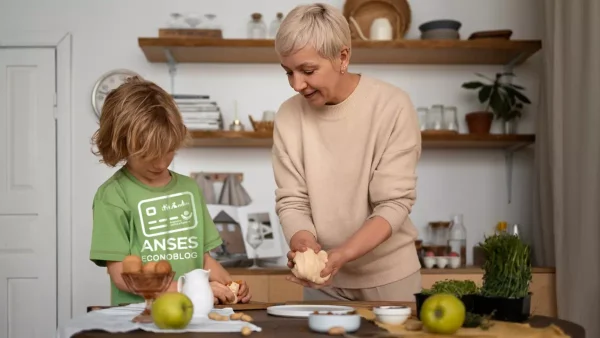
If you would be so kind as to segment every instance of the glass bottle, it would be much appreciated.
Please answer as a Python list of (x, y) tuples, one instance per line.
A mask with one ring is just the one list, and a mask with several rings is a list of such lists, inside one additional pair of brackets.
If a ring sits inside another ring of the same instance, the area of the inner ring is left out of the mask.
[(269, 38), (274, 39), (281, 24), (283, 17), (283, 13), (279, 12), (276, 15), (276, 19), (273, 20), (270, 25), (269, 30)]
[(258, 13), (253, 13), (251, 16), (252, 18), (248, 25), (247, 29), (248, 39), (265, 39), (267, 32), (267, 28), (262, 18), (262, 14)]
[(463, 223), (463, 214), (457, 214), (453, 215), (449, 233), (448, 238), (448, 247), (451, 253), (457, 253), (460, 257), (460, 266), (465, 268), (466, 264), (466, 246), (467, 232), (465, 227)]

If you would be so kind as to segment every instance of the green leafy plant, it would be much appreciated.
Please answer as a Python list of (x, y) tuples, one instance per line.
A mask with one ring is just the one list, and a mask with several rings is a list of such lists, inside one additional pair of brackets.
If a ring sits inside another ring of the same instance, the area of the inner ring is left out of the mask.
[(481, 289), (481, 295), (491, 297), (516, 298), (522, 298), (527, 296), (529, 292), (529, 286), (532, 279), (532, 271), (529, 246), (523, 242), (518, 236), (504, 232), (485, 238), (484, 242), (480, 244), (484, 252), (485, 256), (483, 283)]
[(439, 281), (435, 282), (430, 289), (423, 289), (421, 293), (430, 295), (442, 293), (447, 293), (452, 294), (459, 298), (465, 295), (473, 295), (479, 293), (479, 287), (473, 281), (469, 280), (453, 280), (445, 279), (447, 280)]
[(522, 110), (525, 104), (530, 104), (531, 102), (528, 97), (521, 92), (525, 88), (518, 85), (502, 81), (504, 77), (514, 76), (514, 73), (497, 73), (495, 79), (491, 79), (480, 73), (475, 74), (487, 80), (490, 83), (486, 83), (479, 81), (472, 81), (463, 83), (462, 88), (473, 90), (479, 89), (478, 96), (479, 102), (486, 106), (485, 111), (494, 113), (496, 117), (508, 121), (522, 116)]

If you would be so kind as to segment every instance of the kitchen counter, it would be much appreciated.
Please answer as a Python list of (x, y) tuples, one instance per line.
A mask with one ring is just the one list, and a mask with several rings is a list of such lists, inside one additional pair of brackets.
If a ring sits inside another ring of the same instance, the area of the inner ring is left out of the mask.
[[(292, 273), (287, 267), (278, 267), (274, 266), (260, 269), (249, 269), (241, 267), (225, 268), (231, 275), (233, 280), (245, 280), (250, 287), (253, 300), (258, 301), (276, 303), (290, 301), (301, 301), (303, 297), (303, 287), (299, 285), (286, 280), (286, 276)], [(556, 306), (556, 293), (555, 268), (549, 267), (533, 267), (530, 290), (533, 294), (531, 306), (533, 311), (537, 314), (549, 316), (556, 316), (557, 312)], [(480, 286), (483, 279), (483, 268), (474, 266), (463, 268), (453, 269), (449, 268), (443, 269), (422, 269), (422, 288), (430, 288), (435, 282), (448, 279), (461, 280), (471, 280)]]
[[(225, 268), (232, 275), (287, 275), (291, 273), (287, 267), (268, 267), (260, 269), (234, 268)], [(453, 269), (449, 268), (443, 269), (434, 268), (432, 269), (421, 269), (421, 273), (424, 275), (432, 275), (447, 274), (451, 275), (462, 274), (475, 274), (484, 273), (481, 267), (469, 267)], [(532, 270), (533, 274), (540, 273), (555, 273), (555, 268), (551, 267), (533, 267)]]

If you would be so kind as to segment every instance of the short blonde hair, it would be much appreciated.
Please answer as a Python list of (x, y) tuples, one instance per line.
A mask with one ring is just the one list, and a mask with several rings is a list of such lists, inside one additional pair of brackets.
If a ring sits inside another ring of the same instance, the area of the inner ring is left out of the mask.
[(98, 129), (94, 134), (92, 139), (98, 150), (92, 152), (96, 155), (102, 157), (100, 161), (112, 167), (130, 157), (139, 157), (152, 160), (164, 157), (167, 153), (177, 150), (187, 142), (189, 135), (177, 106), (172, 96), (156, 84), (136, 77), (132, 77), (107, 95), (103, 106)]
[(322, 57), (332, 60), (339, 56), (339, 54), (344, 46), (351, 48), (351, 34), (348, 22), (340, 10), (330, 5), (321, 3), (297, 6), (285, 16), (275, 37), (275, 50), (281, 56), (287, 56), (294, 53), (308, 45), (312, 46)]

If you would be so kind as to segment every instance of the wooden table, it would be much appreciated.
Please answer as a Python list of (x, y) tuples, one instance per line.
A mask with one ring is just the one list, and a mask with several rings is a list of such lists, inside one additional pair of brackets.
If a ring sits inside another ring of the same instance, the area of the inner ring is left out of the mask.
[[(252, 316), (256, 325), (262, 328), (262, 332), (254, 332), (248, 337), (278, 337), (293, 338), (316, 337), (328, 337), (328, 334), (321, 334), (313, 332), (308, 328), (307, 318), (292, 318), (272, 316), (267, 314), (265, 310), (244, 310), (243, 312)], [(223, 338), (230, 337), (242, 337), (240, 333), (179, 333), (175, 334), (163, 333), (155, 333), (140, 330), (124, 333), (109, 333), (102, 331), (90, 331), (82, 332), (73, 336), (73, 338), (149, 338), (184, 338), (219, 337)], [(528, 322), (534, 327), (545, 327), (551, 324), (557, 325), (567, 334), (574, 338), (585, 338), (585, 330), (579, 325), (566, 321), (543, 316), (532, 316)], [(359, 331), (352, 334), (357, 337), (361, 337), (378, 338), (374, 333), (379, 333), (384, 334), (388, 332), (363, 318)], [(326, 303), (338, 305), (351, 305), (351, 302), (328, 302)], [(305, 302), (289, 302), (295, 304), (300, 304)], [(306, 302), (312, 304), (325, 302)], [(385, 304), (390, 305), (390, 302), (384, 302)], [(365, 302), (356, 302), (358, 304)]]

